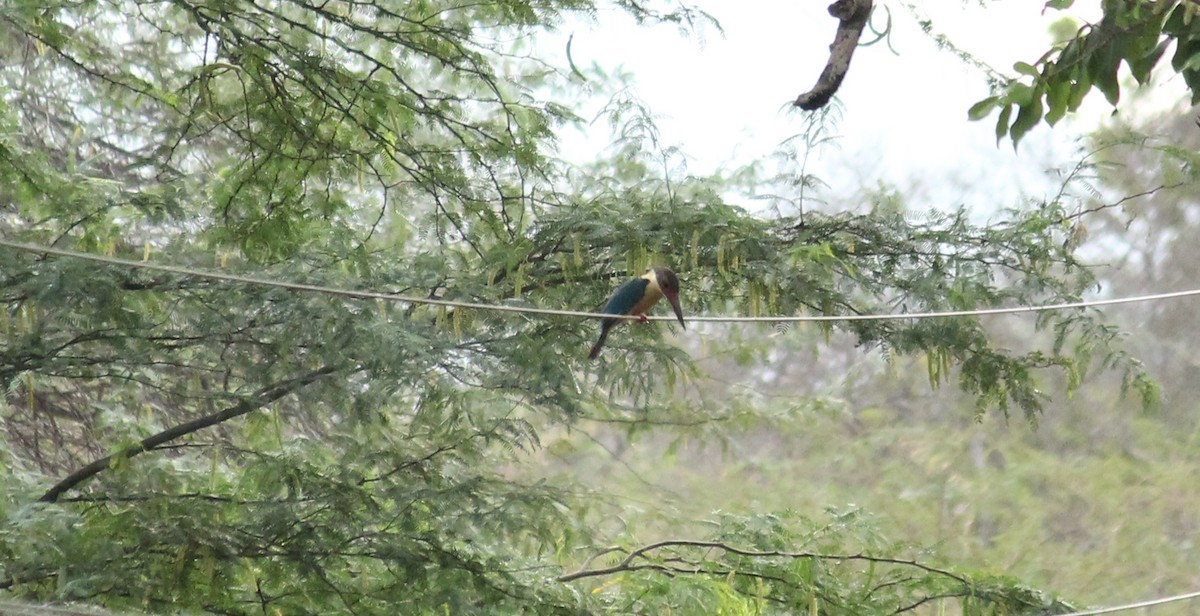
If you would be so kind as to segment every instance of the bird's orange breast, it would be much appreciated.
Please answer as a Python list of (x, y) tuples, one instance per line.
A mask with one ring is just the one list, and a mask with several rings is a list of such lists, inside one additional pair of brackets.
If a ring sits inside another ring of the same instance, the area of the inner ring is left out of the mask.
[(663, 296), (662, 292), (652, 293), (648, 288), (646, 295), (634, 305), (629, 314), (634, 315), (643, 314), (650, 310)]
[(656, 277), (652, 274), (642, 277), (650, 281), (647, 285), (643, 296), (633, 307), (628, 314), (634, 315), (643, 314), (650, 310), (664, 295), (658, 283)]

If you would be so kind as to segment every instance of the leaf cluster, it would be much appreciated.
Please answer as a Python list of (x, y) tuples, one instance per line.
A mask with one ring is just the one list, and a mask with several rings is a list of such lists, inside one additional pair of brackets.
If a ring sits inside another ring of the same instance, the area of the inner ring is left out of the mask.
[[(996, 136), (998, 141), (1008, 135), (1015, 144), (1042, 120), (1052, 127), (1069, 112), (1076, 111), (1092, 88), (1099, 90), (1111, 105), (1117, 106), (1121, 93), (1119, 71), (1123, 64), (1139, 86), (1148, 82), (1154, 69), (1170, 48), (1174, 46), (1171, 66), (1192, 92), (1192, 103), (1200, 102), (1200, 26), (1195, 18), (1198, 7), (1192, 2), (1111, 1), (1103, 3), (1103, 16), (1099, 23), (1084, 25), (1068, 40), (1055, 46), (1033, 62), (1018, 62), (1013, 66), (1019, 77), (1010, 80), (1002, 91), (980, 101), (969, 109), (968, 118), (979, 121), (998, 109)], [(1072, 1), (1053, 1), (1046, 7), (1064, 11), (1072, 5)]]

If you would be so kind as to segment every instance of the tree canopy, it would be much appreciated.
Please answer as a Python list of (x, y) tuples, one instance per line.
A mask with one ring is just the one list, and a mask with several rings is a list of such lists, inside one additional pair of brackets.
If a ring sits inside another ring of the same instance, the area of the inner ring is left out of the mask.
[[(1121, 84), (1122, 66), (1135, 82), (1134, 86), (1146, 84), (1168, 50), (1172, 50), (1170, 65), (1182, 78), (1191, 94), (1192, 105), (1200, 101), (1200, 24), (1195, 19), (1198, 8), (1194, 3), (1184, 1), (1160, 2), (1105, 0), (1102, 4), (1102, 18), (1096, 23), (1084, 23), (1033, 62), (1017, 61), (1013, 67), (1020, 76), (995, 85), (998, 93), (979, 102), (968, 111), (971, 119), (981, 119), (998, 109), (996, 128), (997, 140), (1009, 136), (1015, 143), (1042, 120), (1051, 127), (1077, 109), (1092, 90), (1098, 90), (1111, 105), (1118, 106), (1122, 89), (1128, 90), (1130, 86)], [(1047, 10), (1063, 11), (1072, 7), (1074, 0), (1052, 0), (1046, 3)], [(1067, 17), (1066, 28), (1076, 25)]]
[[(595, 365), (586, 360), (596, 321), (310, 292), (50, 254), (31, 245), (238, 276), (476, 304), (595, 310), (618, 281), (659, 263), (680, 273), (686, 314), (766, 315), (907, 313), (1077, 301), (1096, 283), (1094, 272), (1077, 256), (1078, 205), (1060, 199), (1008, 210), (984, 225), (965, 206), (913, 218), (895, 193), (881, 188), (852, 210), (810, 208), (798, 200), (807, 180), (797, 162), (775, 177), (688, 175), (656, 137), (649, 113), (605, 78), (543, 57), (531, 40), (565, 18), (590, 18), (612, 6), (644, 22), (696, 23), (709, 17), (687, 7), (661, 10), (641, 2), (537, 1), (37, 2), (18, 0), (0, 5), (0, 299), (0, 384), (4, 385), (0, 534), (0, 586), (14, 598), (87, 602), (114, 608), (234, 614), (461, 613), (479, 609), (517, 613), (663, 612), (893, 614), (953, 601), (965, 613), (1068, 612), (1068, 604), (1015, 581), (931, 562), (923, 548), (885, 539), (855, 510), (717, 515), (703, 536), (646, 542), (622, 527), (608, 496), (587, 480), (547, 482), (522, 471), (521, 458), (585, 419), (637, 431), (667, 424), (711, 431), (752, 410), (729, 398), (694, 396), (696, 337), (670, 337), (670, 327), (624, 328)], [(932, 385), (954, 382), (971, 397), (970, 418), (993, 410), (1037, 420), (1046, 403), (1045, 382), (1062, 382), (1071, 394), (1096, 367), (1113, 369), (1144, 404), (1153, 405), (1157, 387), (1098, 312), (1081, 309), (1043, 313), (1036, 326), (1048, 335), (1006, 347), (982, 317), (832, 322), (818, 329), (889, 357), (920, 360)], [(1047, 120), (1074, 106), (1058, 100), (1070, 54), (1141, 61), (1149, 50), (1104, 51), (1099, 25), (1041, 61), (1026, 103), (1015, 84), (988, 104), (1019, 115), (1005, 130), (1018, 140), (1037, 99), (1053, 98)], [(572, 104), (590, 88), (611, 100), (604, 113), (616, 136), (613, 146), (590, 164), (571, 163), (556, 154), (556, 129), (583, 122)], [(1124, 37), (1145, 26), (1185, 47), (1191, 3), (1111, 3), (1108, 12)], [(749, 209), (738, 195), (767, 189), (777, 197), (768, 209)], [(726, 343), (751, 360), (762, 348), (735, 335)], [(1112, 92), (1088, 59), (1089, 83)]]

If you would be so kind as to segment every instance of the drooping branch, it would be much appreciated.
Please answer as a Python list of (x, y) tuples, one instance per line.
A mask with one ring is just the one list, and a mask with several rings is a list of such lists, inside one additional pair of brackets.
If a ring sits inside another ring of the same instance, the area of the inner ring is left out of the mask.
[(64, 493), (110, 467), (113, 460), (122, 457), (127, 459), (154, 449), (175, 439), (249, 413), (298, 390), (336, 371), (337, 367), (327, 366), (308, 373), (276, 384), (226, 409), (168, 428), (118, 452), (98, 459), (80, 468), (61, 480), (49, 489), (38, 499), (42, 502), (55, 502)]
[(798, 96), (793, 105), (809, 112), (824, 107), (838, 90), (847, 72), (854, 52), (870, 16), (873, 6), (873, 0), (837, 0), (827, 8), (829, 13), (840, 21), (834, 41), (830, 46), (830, 56), (825, 68), (812, 89)]
[[(657, 569), (656, 566), (635, 562), (639, 559), (649, 559), (651, 553), (668, 548), (692, 548), (708, 550), (719, 550), (732, 555), (756, 558), (812, 558), (829, 561), (857, 561), (913, 567), (926, 572), (951, 578), (963, 584), (969, 584), (969, 580), (950, 571), (929, 566), (914, 560), (872, 556), (860, 553), (856, 554), (826, 554), (810, 552), (793, 552), (773, 550), (765, 551), (741, 548), (717, 541), (689, 540), (674, 539), (661, 541), (646, 545), (628, 552), (625, 558), (615, 565), (608, 567), (593, 569), (588, 568), (594, 559), (605, 554), (624, 550), (615, 546), (606, 548), (588, 558), (580, 569), (574, 572), (562, 575), (557, 580), (561, 582), (568, 582), (583, 578), (604, 576), (619, 573), (647, 569)], [(684, 571), (669, 570), (678, 573)]]

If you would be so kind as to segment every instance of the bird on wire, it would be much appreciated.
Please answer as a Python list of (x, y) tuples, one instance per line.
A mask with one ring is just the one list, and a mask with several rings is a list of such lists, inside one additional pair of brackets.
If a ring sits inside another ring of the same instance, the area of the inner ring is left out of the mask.
[[(602, 311), (607, 314), (622, 315), (638, 315), (643, 323), (647, 321), (645, 314), (664, 296), (668, 299), (681, 326), (686, 329), (678, 295), (680, 289), (678, 277), (671, 269), (664, 267), (651, 267), (643, 276), (629, 280), (617, 288), (607, 302)], [(625, 319), (608, 317), (602, 319), (600, 337), (589, 352), (589, 359), (595, 359), (602, 349), (611, 330)]]

